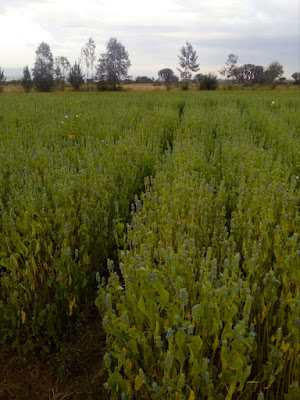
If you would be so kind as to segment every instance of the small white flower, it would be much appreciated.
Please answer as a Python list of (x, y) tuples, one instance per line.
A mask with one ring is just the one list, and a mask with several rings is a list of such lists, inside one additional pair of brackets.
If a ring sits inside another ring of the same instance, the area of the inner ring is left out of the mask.
[(62, 125), (64, 122), (65, 121), (61, 121)]
[(299, 176), (296, 176), (296, 179), (299, 179)]
[(68, 119), (68, 116), (66, 114), (65, 119)]
[(76, 115), (76, 118), (78, 118), (78, 115)]
[(271, 105), (272, 103), (272, 105), (275, 104), (275, 101), (272, 101)]

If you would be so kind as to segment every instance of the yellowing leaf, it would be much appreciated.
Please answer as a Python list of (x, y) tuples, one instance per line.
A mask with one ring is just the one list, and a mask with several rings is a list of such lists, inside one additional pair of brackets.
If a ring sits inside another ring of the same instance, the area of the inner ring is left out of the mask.
[(138, 391), (139, 391), (143, 384), (143, 383), (139, 375), (137, 375), (135, 379), (135, 390)]
[(289, 350), (290, 345), (289, 343), (285, 343), (284, 340), (281, 345), (281, 349), (283, 352), (283, 353), (287, 352), (288, 348)]
[(76, 309), (76, 303), (75, 305), (76, 301), (76, 300), (75, 298), (69, 302), (69, 315), (70, 317), (73, 313), (73, 308), (75, 307)]
[(276, 338), (276, 336), (274, 335), (271, 336), (271, 341), (274, 342)]
[(275, 376), (272, 374), (269, 379), (268, 386), (264, 388), (266, 389), (266, 390), (270, 388), (274, 382), (275, 380)]
[(16, 268), (17, 267), (18, 269), (18, 262), (15, 256), (14, 256), (12, 253), (11, 258)]
[(218, 335), (215, 335), (215, 339), (212, 347), (214, 352), (215, 352), (219, 345), (219, 342)]
[(130, 359), (128, 357), (127, 359), (127, 364), (129, 369), (131, 370), (132, 368), (132, 363)]
[(130, 399), (131, 397), (132, 399), (132, 389), (131, 385), (129, 381), (127, 381), (127, 393)]
[(237, 382), (232, 382), (229, 387), (229, 389), (226, 397), (225, 400), (231, 400), (237, 384)]
[(86, 265), (89, 263), (89, 258), (87, 254), (85, 254), (87, 253), (83, 254), (83, 264)]
[(21, 312), (22, 324), (24, 324), (26, 319), (26, 313), (22, 310)]
[(193, 390), (191, 390), (190, 393), (189, 400), (194, 400), (195, 398), (195, 394)]
[(164, 330), (167, 331), (169, 326), (169, 322), (167, 318), (164, 322)]

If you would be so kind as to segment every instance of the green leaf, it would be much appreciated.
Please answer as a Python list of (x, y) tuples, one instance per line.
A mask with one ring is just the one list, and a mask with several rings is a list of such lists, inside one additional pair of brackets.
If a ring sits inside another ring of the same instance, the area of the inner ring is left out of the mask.
[(139, 300), (137, 305), (138, 305), (139, 310), (146, 316), (147, 316), (147, 312), (144, 301), (143, 297), (141, 296)]
[(169, 297), (170, 297), (169, 293), (166, 289), (162, 289), (160, 292), (160, 297), (158, 297), (158, 299), (159, 303), (163, 306), (162, 307), (166, 306), (166, 305), (169, 301)]
[(244, 363), (242, 359), (238, 354), (236, 358), (233, 362), (229, 367), (231, 370), (237, 371), (242, 370)]
[(37, 239), (36, 244), (35, 255), (36, 255), (40, 252), (41, 248), (40, 241), (38, 240)]
[(156, 320), (156, 322), (154, 336), (158, 336), (160, 330), (160, 326), (158, 320)]
[(279, 374), (284, 368), (284, 365), (281, 363), (276, 370), (274, 374), (275, 376)]
[(176, 359), (178, 360), (181, 365), (183, 364), (185, 360), (185, 356), (182, 350), (180, 349), (176, 351), (175, 354)]
[(139, 354), (139, 353), (136, 341), (135, 341), (132, 339), (130, 339), (127, 344), (128, 349), (132, 352), (131, 353), (135, 355), (135, 354)]
[(175, 341), (178, 347), (178, 348), (182, 348), (183, 344), (184, 346), (185, 340), (185, 335), (186, 337), (185, 333), (184, 333), (180, 331), (178, 331), (175, 336)]

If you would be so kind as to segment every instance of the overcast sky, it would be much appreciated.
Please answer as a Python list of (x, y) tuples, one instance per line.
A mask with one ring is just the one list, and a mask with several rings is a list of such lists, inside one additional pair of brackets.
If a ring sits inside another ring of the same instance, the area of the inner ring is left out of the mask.
[(33, 66), (35, 56), (35, 51), (41, 41), (49, 43), (54, 56), (67, 56), (72, 64), (79, 57), (81, 48), (91, 36), (96, 44), (97, 59), (105, 49), (105, 44), (110, 37), (116, 37), (128, 50), (132, 65), (128, 73), (133, 76), (144, 75), (157, 77), (157, 70), (167, 67), (177, 70), (179, 49), (189, 40), (197, 52), (201, 73), (215, 72), (223, 66), (230, 52), (239, 56), (239, 64), (250, 63), (266, 66), (271, 62), (277, 60), (283, 64), (286, 78), (290, 78), (291, 74), (300, 70), (299, 62), (299, 0), (146, 0), (6, 0), (0, 0), (0, 64), (1, 68)]

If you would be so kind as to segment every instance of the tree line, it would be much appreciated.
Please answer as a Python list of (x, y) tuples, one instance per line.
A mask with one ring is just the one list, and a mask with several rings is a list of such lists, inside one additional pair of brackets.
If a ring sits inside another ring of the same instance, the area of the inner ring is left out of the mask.
[[(93, 39), (89, 38), (87, 42), (81, 49), (81, 56), (72, 66), (66, 56), (53, 57), (49, 44), (43, 42), (37, 47), (34, 66), (31, 73), (28, 66), (24, 67), (21, 83), (26, 93), (34, 87), (39, 92), (48, 92), (55, 88), (63, 90), (68, 82), (77, 91), (85, 82), (88, 89), (95, 84), (98, 90), (117, 90), (122, 82), (132, 82), (127, 74), (131, 64), (128, 52), (122, 44), (115, 38), (110, 38), (106, 45), (106, 51), (102, 53), (96, 64), (96, 46)], [(187, 42), (179, 51), (179, 60), (178, 77), (171, 68), (164, 68), (158, 71), (158, 78), (156, 82), (162, 83), (169, 89), (173, 83), (180, 83), (182, 89), (187, 90), (193, 81), (199, 85), (199, 89), (210, 90), (216, 89), (218, 85), (218, 78), (213, 72), (205, 75), (199, 73), (200, 67), (197, 54), (191, 43)], [(283, 66), (277, 61), (270, 63), (267, 68), (252, 64), (237, 65), (238, 56), (230, 53), (224, 67), (218, 72), (230, 81), (247, 86), (258, 84), (271, 84), (276, 78), (284, 82), (283, 72)], [(156, 81), (144, 76), (136, 78), (135, 83), (148, 83)], [(5, 81), (4, 70), (0, 68), (0, 92)], [(296, 84), (300, 84), (300, 72), (294, 72), (292, 76)]]

